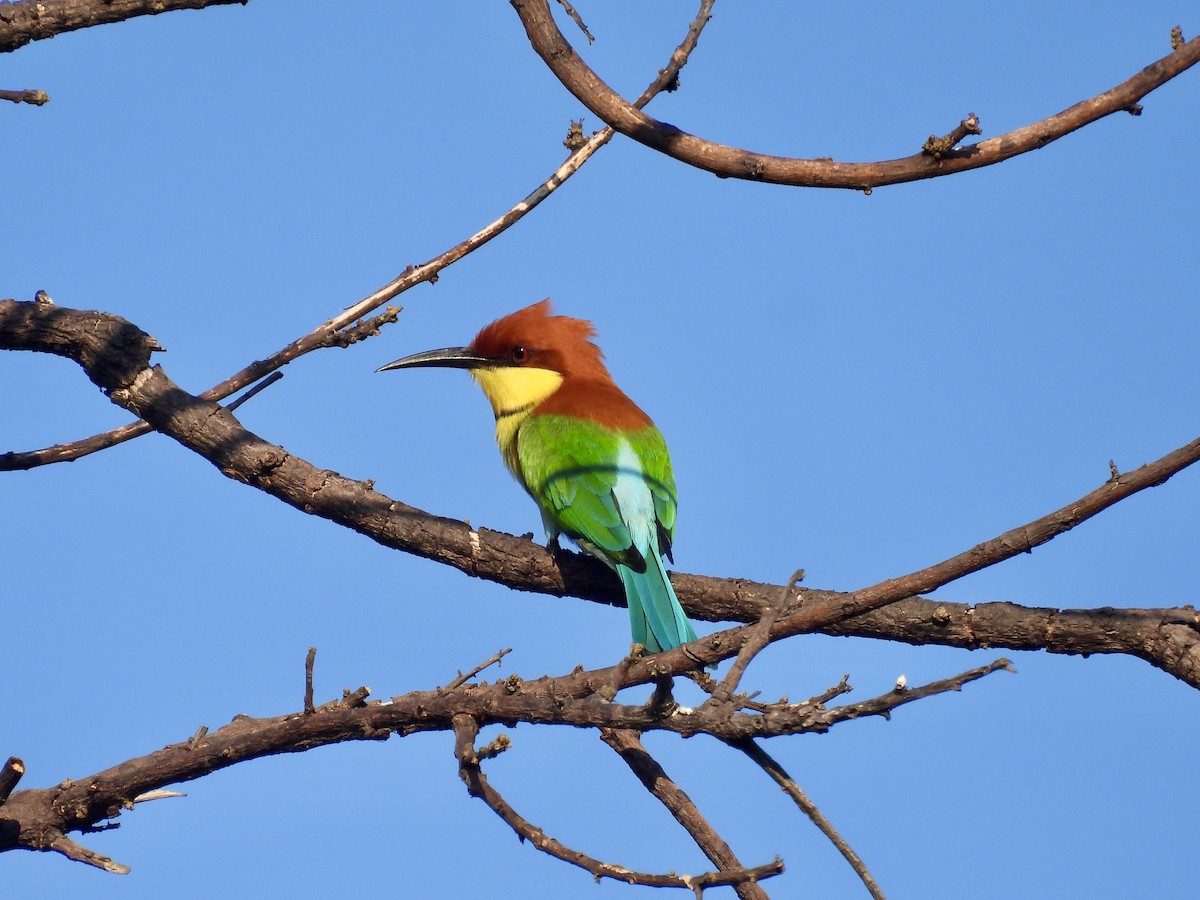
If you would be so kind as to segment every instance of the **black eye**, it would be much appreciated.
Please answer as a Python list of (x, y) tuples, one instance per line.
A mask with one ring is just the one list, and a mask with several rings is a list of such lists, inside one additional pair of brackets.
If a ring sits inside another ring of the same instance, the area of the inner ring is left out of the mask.
[(511, 360), (517, 364), (522, 364), (528, 361), (531, 355), (531, 351), (523, 345), (518, 345), (513, 347), (509, 354)]

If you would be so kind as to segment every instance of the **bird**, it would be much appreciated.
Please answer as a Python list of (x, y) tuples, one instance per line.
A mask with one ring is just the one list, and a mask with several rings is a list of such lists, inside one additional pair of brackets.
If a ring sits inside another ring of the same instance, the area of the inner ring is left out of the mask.
[(511, 313), (482, 328), (467, 346), (424, 351), (380, 366), (378, 372), (421, 367), (466, 368), (490, 402), (495, 418), (496, 439), (505, 465), (538, 506), (551, 550), (556, 550), (562, 534), (615, 571), (625, 591), (633, 641), (654, 654), (696, 640), (696, 634), (678, 600), (663, 563), (664, 554), (671, 562), (677, 503), (676, 487), (666, 441), (649, 416), (616, 385), (605, 364), (592, 322), (553, 313), (549, 298)]

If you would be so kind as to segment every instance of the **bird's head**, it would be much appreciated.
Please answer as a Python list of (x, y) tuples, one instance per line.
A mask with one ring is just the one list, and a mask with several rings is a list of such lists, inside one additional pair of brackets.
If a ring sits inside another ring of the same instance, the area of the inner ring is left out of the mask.
[(554, 393), (566, 378), (610, 380), (601, 351), (592, 341), (596, 331), (589, 321), (551, 314), (550, 300), (546, 299), (503, 317), (484, 327), (467, 346), (427, 351), (396, 360), (381, 367), (378, 372), (413, 367), (447, 367), (468, 369), (486, 394), (497, 416), (532, 407)]

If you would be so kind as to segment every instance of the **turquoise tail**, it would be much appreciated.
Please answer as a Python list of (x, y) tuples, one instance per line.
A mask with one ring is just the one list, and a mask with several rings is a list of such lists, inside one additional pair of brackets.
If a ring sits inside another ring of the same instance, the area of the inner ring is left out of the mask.
[(645, 572), (638, 572), (620, 563), (616, 567), (625, 590), (630, 616), (633, 641), (644, 645), (649, 653), (655, 653), (675, 648), (698, 638), (678, 601), (661, 559), (655, 552), (647, 554)]

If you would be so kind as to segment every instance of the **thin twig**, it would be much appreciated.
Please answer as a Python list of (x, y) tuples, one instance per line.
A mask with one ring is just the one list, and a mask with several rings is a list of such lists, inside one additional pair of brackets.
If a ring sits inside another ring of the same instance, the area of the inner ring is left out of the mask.
[(19, 0), (1, 4), (4, 8), (0, 20), (0, 53), (8, 53), (33, 41), (52, 38), (57, 35), (84, 28), (123, 21), (143, 15), (156, 15), (175, 10), (188, 9), (193, 10), (216, 5), (245, 4), (248, 0), (131, 0), (92, 2), (80, 2), (76, 0)]
[(558, 0), (563, 9), (573, 20), (585, 36), (590, 44), (594, 43), (595, 39), (586, 26), (578, 12), (568, 0)]
[[(309, 352), (349, 343), (342, 333), (351, 328), (354, 341), (365, 336), (356, 322), (416, 285), (437, 280), (439, 273), (510, 228), (550, 196), (615, 135), (611, 128), (606, 128), (594, 135), (568, 157), (550, 177), (502, 215), (468, 238), (422, 264), (409, 266), (393, 280), (264, 359), (256, 361), (200, 395), (201, 399), (215, 401), (222, 400)], [(32, 451), (0, 453), (0, 471), (24, 470), (43, 465), (71, 461), (143, 435), (153, 430), (147, 422), (139, 421), (87, 438)], [(674, 51), (667, 64), (633, 104), (640, 109), (658, 94), (675, 84), (680, 70), (686, 63), (708, 18), (713, 0), (704, 0), (683, 41)], [(396, 320), (390, 312), (378, 317), (367, 331), (375, 331), (383, 322)]]
[(162, 799), (179, 798), (187, 797), (186, 793), (161, 789), (157, 789), (151, 791), (145, 792), (134, 797), (131, 803), (135, 804)]
[(503, 648), (484, 661), (480, 663), (466, 673), (459, 672), (457, 677), (443, 687), (443, 690), (449, 690), (457, 688), (491, 666), (500, 663), (504, 656), (512, 652), (512, 648)]
[(488, 782), (481, 769), (474, 744), (479, 728), (475, 718), (462, 714), (452, 717), (455, 736), (455, 755), (459, 762), (460, 775), (470, 794), (483, 800), (523, 841), (528, 840), (538, 849), (556, 858), (587, 870), (598, 882), (604, 877), (628, 883), (657, 887), (679, 887), (693, 890), (766, 878), (782, 869), (780, 863), (734, 872), (707, 873), (697, 876), (643, 873), (600, 861), (570, 848), (546, 834), (517, 813)]
[(0, 769), (0, 806), (6, 801), (13, 791), (25, 772), (25, 765), (21, 759), (11, 755)]
[(235, 400), (225, 405), (225, 409), (229, 411), (235, 410), (241, 405), (263, 390), (277, 382), (284, 377), (282, 372), (276, 371)]
[(70, 859), (93, 866), (114, 874), (128, 874), (131, 870), (129, 866), (119, 863), (108, 857), (84, 847), (60, 832), (50, 835), (45, 848), (60, 853)]
[(840, 852), (858, 875), (873, 898), (885, 900), (885, 896), (863, 861), (849, 844), (782, 766), (752, 739), (730, 743), (734, 748), (740, 750), (763, 769), (794, 801), (797, 805)]
[(936, 159), (941, 159), (948, 155), (967, 135), (982, 135), (979, 119), (975, 113), (971, 112), (949, 133), (940, 137), (931, 134), (922, 147), (922, 152)]
[(990, 663), (949, 677), (911, 688), (898, 686), (886, 693), (858, 703), (837, 707), (826, 711), (826, 721), (831, 725), (841, 721), (876, 715), (889, 719), (893, 710), (909, 703), (952, 691), (960, 691), (963, 686), (1001, 670), (1012, 672), (1016, 671), (1008, 658), (1000, 658)]
[(49, 102), (49, 95), (43, 90), (38, 89), (26, 90), (8, 90), (0, 89), (0, 100), (10, 101), (16, 103), (24, 103), (37, 106), (41, 106)]
[[(210, 734), (203, 726), (190, 738), (76, 780), (66, 779), (54, 788), (15, 791), (3, 807), (5, 820), (18, 823), (16, 828), (0, 828), (0, 852), (18, 847), (47, 851), (58, 834), (94, 830), (128, 806), (128, 798), (195, 779), (248, 760), (353, 741), (382, 741), (395, 734), (453, 730), (469, 783), (521, 835), (532, 838), (536, 845), (600, 876), (627, 880), (627, 870), (590, 859), (548, 838), (506, 806), (481, 775), (471, 774), (481, 759), (505, 751), (509, 743), (503, 734), (483, 748), (473, 748), (480, 726), (494, 724), (531, 723), (634, 731), (665, 730), (684, 736), (705, 733), (728, 743), (806, 732), (825, 733), (838, 724), (870, 715), (889, 715), (892, 709), (934, 694), (952, 690), (1008, 664), (1000, 659), (991, 665), (910, 690), (890, 692), (862, 703), (827, 709), (822, 701), (846, 690), (845, 682), (802, 704), (777, 704), (758, 715), (720, 707), (656, 718), (644, 706), (610, 703), (597, 696), (597, 685), (610, 683), (612, 669), (572, 672), (563, 676), (525, 681), (515, 677), (499, 682), (414, 692), (382, 701), (367, 702), (369, 691), (364, 687), (317, 707), (311, 715), (295, 712), (263, 719), (240, 715)], [(704, 887), (762, 878), (779, 870), (779, 865), (727, 872), (716, 877), (650, 876), (649, 883), (664, 886)], [(654, 680), (647, 663), (626, 668), (626, 687)]]
[(713, 691), (710, 699), (706, 703), (724, 703), (729, 701), (735, 692), (746, 669), (751, 661), (770, 642), (770, 632), (782, 610), (786, 605), (796, 584), (804, 578), (804, 570), (797, 570), (782, 589), (774, 603), (765, 608), (759, 622), (749, 628), (749, 632), (730, 670)]
[[(600, 738), (621, 757), (648, 791), (666, 807), (707, 856), (722, 871), (745, 869), (730, 847), (701, 813), (689, 796), (666, 773), (659, 763), (648, 753), (636, 731), (624, 729), (601, 729)], [(744, 900), (766, 900), (768, 895), (756, 882), (746, 881), (734, 885), (735, 891)], [(774, 861), (783, 869), (782, 862), (778, 858)]]
[(207, 736), (209, 729), (207, 725), (201, 725), (187, 742), (186, 745), (191, 749), (197, 748), (202, 740)]
[(314, 712), (314, 696), (313, 677), (315, 661), (317, 650), (315, 646), (310, 646), (307, 652), (305, 666), (305, 676), (304, 709), (304, 714), (310, 714)]
[(1032, 124), (976, 144), (940, 160), (923, 153), (900, 159), (863, 163), (764, 154), (710, 141), (648, 116), (618, 94), (584, 62), (557, 27), (547, 0), (511, 0), (533, 49), (565, 87), (596, 116), (631, 139), (682, 162), (723, 177), (794, 186), (867, 190), (873, 187), (942, 176), (997, 163), (1034, 150), (1115, 112), (1135, 110), (1138, 100), (1200, 61), (1200, 39), (1179, 43), (1179, 47), (1115, 87)]

